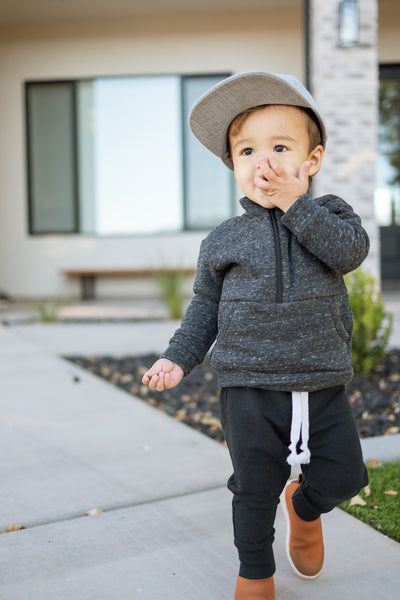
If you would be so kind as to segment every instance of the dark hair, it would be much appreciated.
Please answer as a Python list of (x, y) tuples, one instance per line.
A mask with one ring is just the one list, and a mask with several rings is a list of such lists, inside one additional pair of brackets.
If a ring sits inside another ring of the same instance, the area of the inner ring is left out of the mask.
[[(323, 145), (322, 140), (322, 136), (319, 125), (313, 112), (311, 109), (303, 107), (296, 107), (304, 114), (309, 138), (309, 153), (318, 145)], [(259, 106), (253, 107), (244, 111), (235, 117), (228, 128), (228, 133), (227, 140), (229, 155), (231, 150), (230, 146), (229, 135), (237, 135), (240, 131), (245, 121), (249, 115), (259, 110), (272, 105), (261, 105)]]

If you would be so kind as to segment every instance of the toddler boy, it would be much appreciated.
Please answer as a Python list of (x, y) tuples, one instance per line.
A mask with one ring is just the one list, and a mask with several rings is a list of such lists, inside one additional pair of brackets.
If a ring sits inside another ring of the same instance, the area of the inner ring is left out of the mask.
[[(294, 76), (251, 71), (225, 79), (202, 96), (191, 110), (190, 125), (197, 138), (232, 170), (245, 197), (241, 201), (245, 213), (222, 223), (202, 241), (194, 287), (195, 295), (167, 349), (143, 377), (143, 383), (158, 391), (176, 386), (202, 360), (215, 340), (211, 361), (219, 377), (221, 421), (233, 464), (233, 473), (227, 484), (233, 495), (234, 542), (238, 550), (240, 565), (234, 600), (275, 600), (273, 547), (275, 510), (281, 497), (287, 524), (287, 557), (297, 576), (314, 579), (322, 568), (324, 551), (320, 516), (358, 492), (368, 482), (359, 440), (344, 388), (352, 376), (351, 357), (352, 315), (342, 275), (358, 267), (368, 254), (369, 241), (359, 218), (347, 203), (332, 194), (315, 199), (308, 192), (310, 179), (320, 168), (326, 142), (325, 122), (311, 95)], [(291, 465), (302, 464), (302, 475), (288, 483)]]

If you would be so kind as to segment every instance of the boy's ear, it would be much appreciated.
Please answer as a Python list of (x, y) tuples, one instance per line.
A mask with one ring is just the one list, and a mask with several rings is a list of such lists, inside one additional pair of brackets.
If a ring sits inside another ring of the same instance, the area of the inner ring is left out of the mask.
[(308, 160), (311, 164), (308, 174), (311, 176), (315, 175), (320, 169), (324, 153), (323, 145), (318, 145), (309, 153)]

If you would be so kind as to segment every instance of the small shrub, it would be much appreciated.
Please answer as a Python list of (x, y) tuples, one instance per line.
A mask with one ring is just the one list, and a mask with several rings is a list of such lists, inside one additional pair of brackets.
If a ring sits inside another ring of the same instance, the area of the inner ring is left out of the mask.
[(184, 284), (184, 274), (178, 270), (170, 270), (166, 271), (161, 271), (155, 274), (155, 276), (160, 288), (162, 298), (168, 307), (170, 318), (175, 319), (181, 319), (184, 311), (184, 292), (183, 288)]
[(57, 310), (59, 306), (56, 301), (41, 301), (36, 305), (36, 309), (39, 317), (40, 322), (47, 323), (54, 323), (57, 319)]
[(372, 274), (358, 269), (345, 277), (354, 319), (354, 326), (352, 352), (352, 359), (355, 375), (363, 376), (369, 373), (382, 362), (392, 331), (393, 315), (386, 312), (379, 289)]

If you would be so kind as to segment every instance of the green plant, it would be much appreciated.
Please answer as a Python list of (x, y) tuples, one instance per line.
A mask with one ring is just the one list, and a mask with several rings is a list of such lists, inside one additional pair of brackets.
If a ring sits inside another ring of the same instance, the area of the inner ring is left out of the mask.
[(358, 269), (345, 277), (347, 287), (354, 320), (353, 342), (352, 349), (352, 361), (355, 374), (361, 376), (369, 373), (382, 362), (392, 332), (393, 320), (393, 315), (385, 311), (380, 291), (372, 274)]
[(57, 314), (56, 314), (59, 303), (55, 301), (51, 301), (47, 300), (48, 301), (42, 301), (37, 303), (36, 307), (39, 317), (39, 321), (46, 323), (55, 322), (57, 319)]
[(183, 289), (184, 279), (184, 275), (181, 271), (172, 269), (156, 272), (155, 277), (160, 287), (161, 295), (169, 310), (170, 319), (181, 319), (184, 311), (184, 293)]

